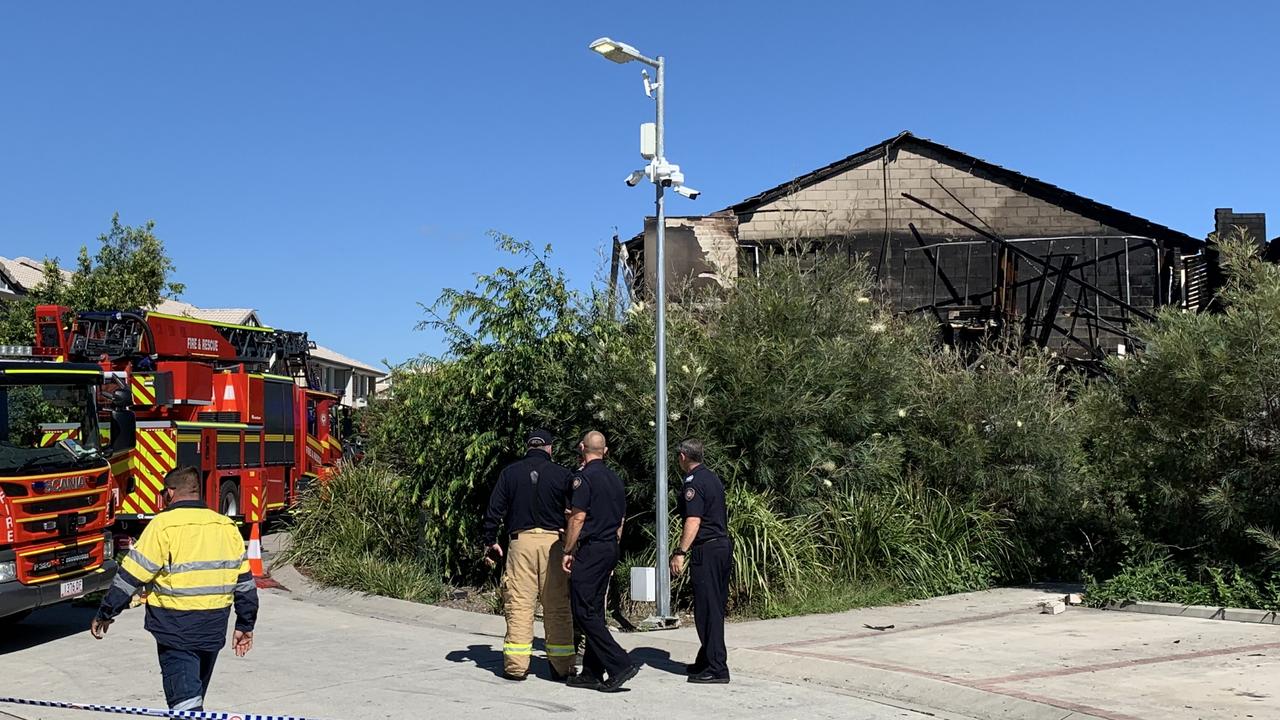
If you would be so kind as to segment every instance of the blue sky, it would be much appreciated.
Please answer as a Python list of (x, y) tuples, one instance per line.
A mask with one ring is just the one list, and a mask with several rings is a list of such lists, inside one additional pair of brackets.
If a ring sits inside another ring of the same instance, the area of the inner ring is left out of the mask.
[(204, 306), (255, 306), (273, 326), (307, 330), (322, 343), (370, 363), (440, 350), (440, 338), (411, 329), (442, 287), (463, 286), (501, 261), (484, 232), (493, 228), (553, 248), (580, 287), (592, 282), (614, 227), (629, 237), (651, 209), (651, 191), (626, 188), (620, 179), (639, 165), (636, 127), (653, 113), (635, 65), (617, 66), (588, 52), (588, 41), (606, 34), (668, 59), (668, 155), (704, 195), (694, 203), (673, 197), (671, 213), (710, 212), (906, 129), (1197, 236), (1209, 232), (1215, 206), (1270, 214), (1272, 236), (1280, 234), (1280, 94), (1274, 50), (1280, 11), (1273, 3), (968, 3), (746, 2), (732, 3), (308, 2), (5, 3), (0, 9), (0, 254), (71, 257), (106, 228), (113, 211), (131, 225), (154, 219), (188, 289), (183, 299)]

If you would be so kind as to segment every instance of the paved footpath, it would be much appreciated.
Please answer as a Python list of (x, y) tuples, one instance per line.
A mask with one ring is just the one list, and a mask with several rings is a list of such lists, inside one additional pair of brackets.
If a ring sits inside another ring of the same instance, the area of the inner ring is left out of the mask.
[[(1038, 613), (1046, 591), (1011, 589), (939, 598), (910, 605), (860, 610), (839, 614), (731, 624), (727, 630), (734, 681), (730, 686), (696, 687), (683, 683), (682, 668), (697, 648), (693, 629), (618, 636), (646, 665), (627, 693), (613, 696), (567, 688), (537, 678), (518, 684), (500, 679), (501, 618), (315, 588), (287, 567), (275, 574), (293, 592), (265, 591), (258, 646), (246, 660), (223, 654), (210, 696), (210, 708), (305, 716), (323, 719), (489, 717), (535, 712), (610, 718), (699, 717), (838, 718), (1025, 718), (1029, 720), (1181, 720), (1230, 718), (1280, 720), (1280, 626), (1073, 609), (1056, 616)], [(94, 643), (81, 630), (90, 618), (88, 609), (59, 608), (33, 615), (20, 633), (0, 638), (0, 694), (156, 707), (161, 696), (152, 642), (141, 628), (141, 610), (130, 611), (104, 642)], [(21, 718), (99, 718), (96, 714), (0, 706), (0, 711)], [(535, 659), (535, 670), (546, 678), (546, 664)]]
[[(899, 707), (902, 703), (865, 700), (837, 688), (808, 687), (742, 674), (729, 686), (690, 686), (683, 681), (683, 661), (656, 649), (636, 653), (647, 664), (625, 693), (609, 695), (550, 682), (545, 662), (535, 659), (535, 669), (542, 677), (515, 684), (500, 677), (502, 621), (497, 618), (379, 599), (335, 595), (341, 602), (272, 590), (262, 592), (261, 622), (254, 650), (243, 660), (225, 651), (220, 657), (207, 705), (210, 710), (303, 716), (320, 720), (510, 718), (549, 714), (560, 717), (622, 718), (864, 718), (876, 720), (923, 720), (964, 716), (923, 714)], [(163, 707), (163, 697), (153, 641), (142, 628), (142, 609), (128, 610), (103, 641), (93, 641), (85, 630), (93, 612), (87, 608), (58, 607), (38, 613), (0, 639), (0, 694), (103, 704)], [(114, 716), (83, 711), (47, 709), (0, 704), (0, 719), (100, 720)]]

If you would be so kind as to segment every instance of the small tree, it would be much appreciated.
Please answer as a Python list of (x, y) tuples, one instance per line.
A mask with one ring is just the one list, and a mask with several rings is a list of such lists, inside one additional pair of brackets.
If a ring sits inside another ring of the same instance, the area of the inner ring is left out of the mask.
[(429, 317), (418, 326), (442, 331), (448, 347), (441, 357), (422, 357), (394, 371), (392, 398), (373, 403), (366, 420), (372, 456), (391, 465), (409, 478), (412, 494), (430, 517), (425, 540), (441, 557), (443, 567), (454, 577), (475, 574), (480, 519), (500, 467), (521, 452), (524, 433), (543, 422), (557, 429), (571, 424), (565, 398), (553, 392), (577, 372), (576, 359), (585, 356), (582, 338), (590, 334), (576, 294), (569, 290), (565, 275), (548, 264), (549, 247), (541, 254), (529, 244), (495, 233), (497, 246), (528, 264), (515, 268), (501, 267), (491, 273), (478, 276), (474, 290), (446, 289), (432, 306), (422, 306)]
[(0, 331), (6, 343), (29, 344), (34, 338), (34, 309), (36, 305), (49, 303), (69, 306), (74, 310), (136, 309), (153, 307), (165, 298), (177, 297), (185, 289), (182, 284), (169, 280), (176, 269), (161, 240), (153, 233), (154, 221), (135, 227), (121, 224), (118, 213), (112, 217), (110, 230), (98, 237), (99, 249), (92, 257), (87, 246), (81, 246), (75, 270), (69, 279), (63, 277), (56, 258), (46, 258), (43, 279), (27, 296), (0, 306)]

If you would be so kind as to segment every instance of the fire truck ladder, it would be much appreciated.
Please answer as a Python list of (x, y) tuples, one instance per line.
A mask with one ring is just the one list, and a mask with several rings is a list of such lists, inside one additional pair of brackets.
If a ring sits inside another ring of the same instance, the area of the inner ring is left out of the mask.
[(296, 379), (301, 378), (305, 380), (307, 387), (318, 387), (311, 373), (310, 360), (310, 351), (316, 347), (315, 342), (308, 339), (307, 333), (303, 332), (276, 330), (272, 338), (274, 350), (268, 364), (270, 371), (276, 374), (289, 376)]

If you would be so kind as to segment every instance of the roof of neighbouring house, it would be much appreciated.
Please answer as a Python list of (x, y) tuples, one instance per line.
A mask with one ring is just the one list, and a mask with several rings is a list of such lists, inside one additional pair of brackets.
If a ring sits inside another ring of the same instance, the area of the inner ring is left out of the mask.
[[(29, 292), (37, 286), (44, 279), (45, 261), (22, 256), (14, 259), (0, 257), (0, 268), (9, 282), (18, 290), (25, 292)], [(70, 279), (73, 273), (67, 270), (59, 268), (61, 273), (65, 279)]]
[(968, 170), (982, 172), (998, 182), (1031, 196), (1075, 212), (1126, 233), (1173, 242), (1178, 245), (1200, 247), (1205, 241), (1074, 193), (1051, 184), (904, 131), (897, 135), (828, 165), (761, 192), (721, 211), (737, 214), (749, 213), (761, 206), (876, 159), (895, 147), (917, 147), (942, 157), (948, 162)]
[(255, 310), (250, 308), (202, 308), (182, 301), (171, 299), (163, 299), (153, 310), (160, 313), (189, 317), (202, 320), (239, 325), (261, 326), (262, 324)]
[(318, 345), (311, 352), (311, 358), (334, 364), (345, 365), (381, 376), (387, 375), (386, 370), (377, 368), (344, 355), (324, 346)]

